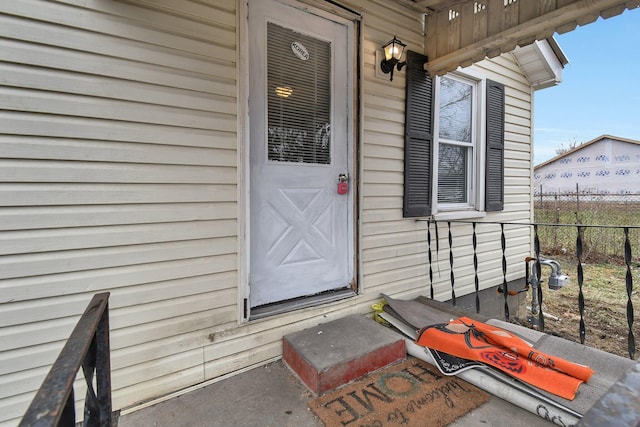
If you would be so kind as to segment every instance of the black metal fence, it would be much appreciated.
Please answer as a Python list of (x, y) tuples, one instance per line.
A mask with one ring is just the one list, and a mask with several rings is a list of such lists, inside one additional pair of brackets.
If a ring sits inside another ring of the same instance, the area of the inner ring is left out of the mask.
[[(81, 366), (87, 386), (84, 407), (84, 426), (111, 427), (112, 405), (111, 401), (110, 356), (108, 303), (109, 293), (101, 293), (94, 296), (77, 324), (30, 405), (20, 423), (20, 427), (37, 427), (62, 426), (75, 427), (76, 422), (73, 383)], [(94, 374), (96, 381), (96, 388), (94, 391)]]
[[(577, 312), (578, 323), (576, 327), (579, 341), (584, 345), (587, 333), (585, 293), (589, 279), (584, 273), (585, 249), (588, 245), (586, 238), (591, 232), (620, 235), (615, 246), (612, 242), (611, 250), (620, 261), (618, 267), (624, 269), (624, 277), (620, 283), (615, 283), (616, 289), (622, 289), (620, 300), (624, 306), (625, 315), (617, 321), (626, 324), (627, 351), (630, 358), (635, 358), (636, 349), (633, 299), (637, 298), (633, 285), (634, 273), (637, 277), (640, 259), (633, 257), (631, 249), (640, 250), (640, 243), (632, 239), (632, 235), (640, 234), (640, 225), (630, 226), (606, 226), (574, 224), (504, 223), (461, 221), (447, 221), (439, 222), (429, 219), (427, 233), (430, 297), (434, 298), (434, 260), (446, 253), (449, 260), (449, 278), (452, 304), (456, 305), (456, 260), (460, 249), (472, 246), (475, 292), (475, 309), (479, 314), (480, 306), (478, 268), (478, 248), (480, 241), (479, 235), (495, 236), (498, 231), (500, 236), (502, 280), (500, 287), (504, 300), (504, 318), (510, 321), (509, 297), (521, 292), (529, 292), (532, 303), (530, 325), (544, 332), (546, 319), (548, 315), (544, 310), (545, 296), (541, 283), (545, 281), (542, 272), (542, 266), (552, 264), (546, 257), (554, 246), (540, 230), (551, 228), (556, 233), (574, 234), (573, 242), (567, 241), (563, 261), (565, 272), (572, 272), (571, 283), (577, 287), (577, 296), (573, 309)], [(507, 254), (510, 244), (505, 231), (510, 228), (525, 228), (529, 230), (533, 239), (533, 250), (528, 260), (526, 283), (525, 288), (509, 289), (507, 278)], [(567, 280), (559, 266), (554, 267), (548, 281), (549, 288), (561, 288)], [(462, 224), (470, 229), (464, 231), (458, 230), (455, 234), (463, 237), (453, 238), (452, 224), (458, 226)]]
[[(584, 285), (585, 281), (584, 273), (585, 247), (585, 234), (588, 229), (606, 231), (613, 233), (622, 232), (623, 240), (614, 253), (623, 258), (626, 271), (625, 278), (625, 287), (627, 299), (626, 304), (626, 318), (628, 329), (627, 338), (628, 356), (634, 360), (636, 351), (634, 329), (634, 309), (632, 300), (633, 290), (632, 256), (631, 231), (639, 232), (640, 226), (626, 226), (622, 227), (612, 226), (582, 225), (554, 225), (554, 227), (575, 228), (576, 239), (575, 244), (575, 264), (578, 289), (579, 332), (580, 342), (584, 345), (586, 335)], [(542, 247), (539, 231), (540, 227), (549, 227), (549, 224), (534, 224), (534, 250), (536, 259), (539, 260)], [(544, 332), (544, 313), (540, 307), (539, 322)], [(542, 287), (538, 287), (538, 294), (541, 308), (543, 303)], [(536, 262), (536, 273), (540, 278), (540, 263)]]

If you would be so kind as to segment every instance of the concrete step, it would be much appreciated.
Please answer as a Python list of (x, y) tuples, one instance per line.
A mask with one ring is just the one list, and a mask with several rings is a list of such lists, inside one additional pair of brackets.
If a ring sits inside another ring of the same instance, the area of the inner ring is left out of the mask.
[(405, 343), (400, 335), (362, 315), (353, 315), (283, 336), (283, 359), (286, 364), (314, 394), (320, 395), (406, 357)]

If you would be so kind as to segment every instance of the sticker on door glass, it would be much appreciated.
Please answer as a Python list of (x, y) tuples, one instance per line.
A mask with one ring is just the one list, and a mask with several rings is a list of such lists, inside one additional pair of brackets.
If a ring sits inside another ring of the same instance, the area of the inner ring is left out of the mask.
[(309, 53), (303, 44), (299, 42), (295, 41), (291, 43), (291, 48), (294, 54), (300, 59), (304, 61), (308, 60), (309, 58)]

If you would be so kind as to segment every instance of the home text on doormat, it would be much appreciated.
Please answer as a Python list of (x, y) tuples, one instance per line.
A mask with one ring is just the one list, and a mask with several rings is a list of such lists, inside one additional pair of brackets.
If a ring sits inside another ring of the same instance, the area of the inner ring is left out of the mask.
[(310, 401), (309, 406), (324, 423), (326, 427), (373, 427), (402, 426), (407, 427), (446, 426), (464, 414), (486, 402), (489, 398), (487, 393), (453, 376), (444, 376), (432, 366), (416, 358), (410, 358), (405, 361), (369, 375), (353, 383)]

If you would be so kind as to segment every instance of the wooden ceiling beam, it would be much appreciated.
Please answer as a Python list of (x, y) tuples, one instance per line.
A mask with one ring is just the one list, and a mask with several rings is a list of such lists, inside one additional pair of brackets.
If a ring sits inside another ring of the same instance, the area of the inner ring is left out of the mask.
[(561, 34), (595, 21), (599, 17), (607, 18), (618, 15), (628, 9), (638, 8), (640, 0), (518, 0), (505, 5), (505, 0), (487, 0), (479, 1), (485, 8), (476, 8), (474, 1), (441, 0), (428, 2), (433, 7), (445, 7), (427, 15), (425, 45), (425, 54), (430, 58), (424, 68), (432, 75), (445, 73), (481, 60), (486, 57), (490, 58), (512, 50), (517, 46), (524, 46), (536, 40), (542, 40), (552, 36), (556, 32)]

